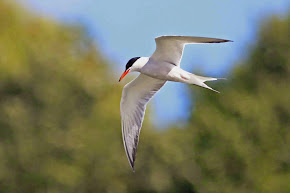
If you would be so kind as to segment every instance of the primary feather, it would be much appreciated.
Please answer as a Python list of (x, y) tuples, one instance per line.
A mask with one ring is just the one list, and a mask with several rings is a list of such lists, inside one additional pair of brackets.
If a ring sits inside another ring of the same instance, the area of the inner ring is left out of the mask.
[(146, 105), (156, 92), (164, 85), (166, 81), (155, 79), (145, 75), (141, 74), (136, 78), (125, 86), (122, 93), (122, 97), (120, 106), (122, 127), (122, 131), (124, 147), (131, 167), (134, 171), (134, 165), (137, 147), (139, 140), (139, 136), (146, 109)]

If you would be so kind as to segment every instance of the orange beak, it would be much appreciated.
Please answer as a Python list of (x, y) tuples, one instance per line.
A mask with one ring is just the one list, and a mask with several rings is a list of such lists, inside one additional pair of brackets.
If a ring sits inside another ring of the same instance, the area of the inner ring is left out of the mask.
[(121, 76), (119, 80), (119, 82), (129, 73), (130, 69), (129, 69), (125, 71)]

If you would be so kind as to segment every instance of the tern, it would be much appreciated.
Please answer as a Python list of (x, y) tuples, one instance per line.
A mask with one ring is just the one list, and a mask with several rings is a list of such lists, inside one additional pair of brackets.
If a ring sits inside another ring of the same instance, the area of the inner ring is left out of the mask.
[(130, 165), (134, 172), (134, 166), (140, 132), (144, 118), (146, 106), (149, 101), (154, 95), (157, 92), (162, 88), (167, 81), (172, 81), (185, 83), (195, 85), (218, 92), (205, 84), (206, 81), (214, 81), (222, 78), (205, 77), (193, 74), (180, 68), (180, 62), (182, 58), (184, 47), (186, 44), (207, 43), (214, 43), (233, 42), (230, 40), (202, 37), (182, 36), (162, 36), (155, 38), (156, 49), (151, 57), (135, 57), (129, 60), (126, 65), (125, 70), (121, 76), (119, 82), (130, 72), (140, 72), (139, 76), (124, 86), (120, 104), (121, 122), (123, 142), (126, 154)]

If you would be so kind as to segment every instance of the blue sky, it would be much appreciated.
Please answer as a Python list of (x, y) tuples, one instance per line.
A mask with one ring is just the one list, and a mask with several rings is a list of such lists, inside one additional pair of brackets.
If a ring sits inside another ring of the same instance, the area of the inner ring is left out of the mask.
[[(18, 0), (29, 9), (38, 14), (54, 18), (60, 22), (71, 23), (80, 23), (84, 25), (89, 33), (95, 40), (98, 46), (103, 53), (113, 65), (111, 69), (115, 69), (112, 73), (112, 83), (117, 84), (117, 80), (124, 69), (125, 65), (130, 58), (137, 56), (150, 56), (153, 52), (155, 48), (154, 37), (162, 35), (181, 35), (200, 36), (222, 38), (233, 40), (233, 43), (218, 44), (192, 45), (186, 47), (182, 61), (182, 68), (192, 72), (197, 71), (206, 76), (226, 77), (235, 62), (246, 56), (249, 45), (254, 44), (257, 30), (263, 18), (272, 14), (278, 14), (282, 15), (289, 11), (290, 5), (289, 0), (245, 0), (241, 1), (225, 0), (205, 0), (201, 1), (183, 0), (176, 1), (166, 0), (160, 0), (132, 1), (134, 0), (121, 1), (105, 0), (107, 1), (87, 0), (52, 0), (48, 1), (30, 0)], [(151, 117), (157, 127), (164, 128), (173, 124), (179, 124), (184, 122), (190, 114), (190, 109), (194, 106), (187, 93), (187, 86), (179, 83), (174, 83), (170, 82), (159, 92), (151, 103), (153, 113)], [(128, 78), (123, 81), (123, 85), (130, 79)]]

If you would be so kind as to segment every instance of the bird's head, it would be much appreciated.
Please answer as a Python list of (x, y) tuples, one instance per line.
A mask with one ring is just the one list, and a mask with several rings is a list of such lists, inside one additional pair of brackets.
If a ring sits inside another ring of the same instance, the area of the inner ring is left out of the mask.
[(125, 70), (121, 76), (119, 80), (119, 82), (130, 72), (136, 71), (140, 71), (141, 68), (148, 62), (149, 58), (145, 57), (135, 57), (133, 58), (132, 58), (128, 61), (126, 65)]

